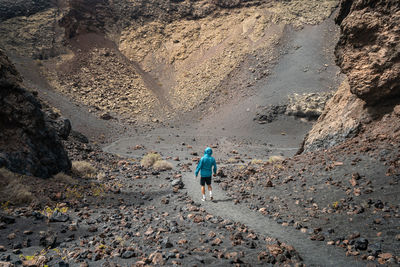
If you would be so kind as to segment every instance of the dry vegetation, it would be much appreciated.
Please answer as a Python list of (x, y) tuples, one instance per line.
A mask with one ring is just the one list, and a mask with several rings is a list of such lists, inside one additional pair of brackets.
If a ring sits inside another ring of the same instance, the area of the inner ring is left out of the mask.
[(141, 161), (141, 166), (146, 167), (144, 168), (149, 168), (153, 166), (156, 161), (160, 161), (162, 159), (160, 155), (156, 153), (151, 152), (144, 156), (142, 160)]
[(151, 153), (146, 154), (141, 161), (141, 166), (146, 167), (144, 168), (149, 168), (151, 167), (158, 171), (160, 171), (171, 170), (173, 167), (173, 165), (165, 160), (162, 160), (161, 156), (157, 153), (153, 152), (149, 152)]
[(168, 162), (165, 160), (159, 160), (154, 163), (153, 168), (158, 171), (172, 170), (171, 169), (173, 168), (172, 164)]
[(89, 162), (83, 161), (73, 161), (72, 163), (72, 167), (71, 169), (72, 173), (82, 178), (91, 179), (89, 178), (94, 178), (97, 172), (96, 168), (92, 166)]
[(21, 204), (27, 204), (33, 201), (34, 197), (31, 192), (31, 188), (24, 182), (27, 178), (21, 175), (13, 173), (3, 168), (0, 171), (0, 203), (8, 203), (16, 205)]
[(269, 164), (270, 163), (280, 162), (284, 160), (284, 157), (280, 156), (271, 156), (268, 160)]
[(53, 181), (56, 182), (72, 185), (70, 184), (76, 184), (77, 182), (77, 180), (76, 180), (70, 176), (66, 174), (61, 172), (53, 176)]

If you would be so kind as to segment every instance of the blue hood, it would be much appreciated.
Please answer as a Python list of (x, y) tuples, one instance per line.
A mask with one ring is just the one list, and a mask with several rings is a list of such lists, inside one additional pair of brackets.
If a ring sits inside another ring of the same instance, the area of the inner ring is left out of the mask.
[(207, 155), (211, 156), (212, 154), (213, 153), (211, 148), (209, 147), (208, 146), (205, 150), (204, 154)]

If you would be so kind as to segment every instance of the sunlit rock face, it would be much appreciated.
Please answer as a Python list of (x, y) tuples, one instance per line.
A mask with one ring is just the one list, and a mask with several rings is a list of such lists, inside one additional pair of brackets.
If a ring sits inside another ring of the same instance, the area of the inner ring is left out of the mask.
[[(336, 62), (347, 77), (334, 96), (327, 104), (323, 113), (306, 138), (303, 149), (309, 151), (331, 147), (357, 135), (362, 129), (392, 135), (396, 134), (396, 117), (393, 112), (398, 107), (400, 94), (400, 2), (396, 0), (366, 1), (356, 1), (342, 0), (340, 6), (336, 21), (341, 26), (341, 35), (335, 50)], [(389, 119), (394, 119), (393, 123), (388, 123)]]
[(337, 60), (337, 64), (348, 77), (351, 92), (371, 105), (380, 103), (383, 99), (400, 95), (400, 2), (396, 0), (360, 1), (350, 1), (346, 0), (341, 2), (340, 9), (336, 22), (340, 25), (342, 33), (335, 52)]

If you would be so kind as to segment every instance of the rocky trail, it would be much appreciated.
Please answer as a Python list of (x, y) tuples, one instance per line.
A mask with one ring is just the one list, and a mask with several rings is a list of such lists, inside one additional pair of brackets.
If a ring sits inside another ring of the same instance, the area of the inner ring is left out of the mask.
[[(400, 207), (398, 198), (400, 178), (400, 112), (398, 82), (399, 5), (396, 0), (358, 1), (312, 0), (274, 1), (253, 0), (239, 1), (159, 1), (153, 0), (127, 1), (37, 1), (27, 10), (23, 1), (0, 1), (0, 64), (0, 267), (29, 266), (99, 266), (103, 267), (142, 266), (397, 266), (400, 262)], [(199, 179), (194, 177), (194, 171), (206, 147), (212, 147), (218, 166), (217, 175), (213, 177), (213, 200), (201, 201)]]
[[(131, 149), (138, 145), (143, 146), (146, 151), (155, 151), (166, 157), (181, 159), (175, 168), (189, 166), (189, 172), (183, 172), (182, 180), (185, 185), (185, 190), (194, 202), (201, 206), (210, 214), (244, 224), (260, 234), (276, 238), (295, 247), (302, 257), (306, 266), (359, 266), (363, 265), (360, 261), (350, 259), (337, 249), (333, 247), (322, 246), (298, 231), (284, 227), (255, 211), (249, 211), (247, 207), (227, 195), (215, 184), (213, 189), (216, 200), (212, 202), (201, 203), (199, 189), (198, 180), (194, 179), (193, 170), (190, 166), (205, 145), (214, 145), (217, 157), (225, 168), (234, 168), (236, 164), (228, 163), (233, 151), (246, 156), (236, 161), (245, 163), (253, 159), (266, 158), (273, 155), (279, 155), (292, 156), (298, 149), (303, 137), (310, 127), (310, 123), (283, 116), (278, 119), (275, 123), (263, 125), (253, 121), (258, 105), (278, 104), (284, 101), (288, 95), (295, 92), (300, 93), (320, 92), (326, 90), (332, 90), (338, 82), (337, 69), (334, 65), (333, 58), (329, 56), (335, 41), (335, 26), (329, 19), (319, 26), (308, 26), (303, 30), (290, 36), (282, 53), (282, 57), (274, 68), (270, 77), (267, 82), (256, 84), (256, 93), (252, 96), (224, 106), (220, 110), (212, 112), (199, 123), (184, 124), (167, 130), (161, 128), (155, 129), (145, 134), (119, 140), (104, 148), (106, 152), (115, 153), (122, 157), (139, 158), (143, 157), (143, 151)], [(188, 152), (194, 156), (188, 158)]]

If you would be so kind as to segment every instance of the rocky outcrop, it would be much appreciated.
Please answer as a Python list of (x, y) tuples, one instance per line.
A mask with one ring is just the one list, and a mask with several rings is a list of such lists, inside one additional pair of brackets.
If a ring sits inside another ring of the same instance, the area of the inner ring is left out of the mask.
[(44, 0), (32, 0), (28, 1), (24, 0), (2, 0), (0, 3), (0, 22), (14, 17), (21, 16), (29, 16), (44, 10), (52, 6), (52, 1)]
[(361, 118), (367, 115), (363, 107), (364, 106), (364, 102), (351, 93), (349, 86), (347, 81), (344, 81), (335, 94), (327, 103), (324, 111), (306, 137), (304, 145), (306, 151), (311, 151), (323, 148), (329, 148), (342, 142), (349, 138), (356, 136), (359, 132), (361, 128)]
[(66, 171), (70, 169), (71, 164), (65, 151), (54, 129), (47, 126), (45, 116), (41, 110), (41, 106), (37, 99), (30, 93), (20, 86), (21, 78), (15, 68), (1, 50), (0, 53), (0, 167), (5, 167), (14, 172), (45, 178), (62, 171)]
[(114, 8), (108, 1), (98, 0), (72, 0), (68, 2), (69, 6), (69, 10), (63, 17), (60, 21), (60, 25), (65, 28), (65, 34), (67, 39), (72, 38), (80, 34), (89, 33), (105, 33), (109, 27), (110, 28), (115, 24), (118, 17), (114, 12)]
[(327, 102), (332, 96), (332, 92), (326, 92), (322, 93), (304, 93), (300, 95), (296, 93), (289, 97), (289, 101), (286, 109), (285, 114), (297, 117), (310, 119), (308, 120), (317, 119), (321, 115)]
[(325, 92), (321, 93), (309, 93), (297, 94), (297, 93), (288, 96), (288, 100), (278, 105), (270, 105), (262, 108), (262, 110), (258, 112), (253, 120), (257, 121), (261, 124), (270, 123), (276, 120), (278, 116), (284, 114), (288, 116), (293, 116), (299, 118), (304, 118), (308, 120), (314, 120), (318, 119), (323, 112), (326, 104), (329, 99), (333, 96), (333, 92)]
[(370, 132), (374, 132), (377, 126), (382, 133), (381, 121), (386, 120), (384, 132), (389, 135), (395, 133), (398, 122), (388, 123), (388, 118), (397, 118), (390, 115), (400, 102), (400, 2), (396, 0), (360, 1), (342, 0), (340, 6), (336, 21), (341, 27), (340, 39), (335, 49), (336, 61), (347, 77), (334, 96), (326, 105), (325, 110), (304, 141), (304, 151), (309, 151), (331, 147), (357, 135), (363, 129)]
[(338, 66), (340, 66), (343, 72), (347, 75), (351, 91), (353, 93), (370, 105), (378, 104), (384, 99), (400, 96), (400, 1), (397, 0), (351, 1), (346, 0), (341, 2), (340, 9), (336, 21), (341, 26), (341, 35), (335, 51)]

